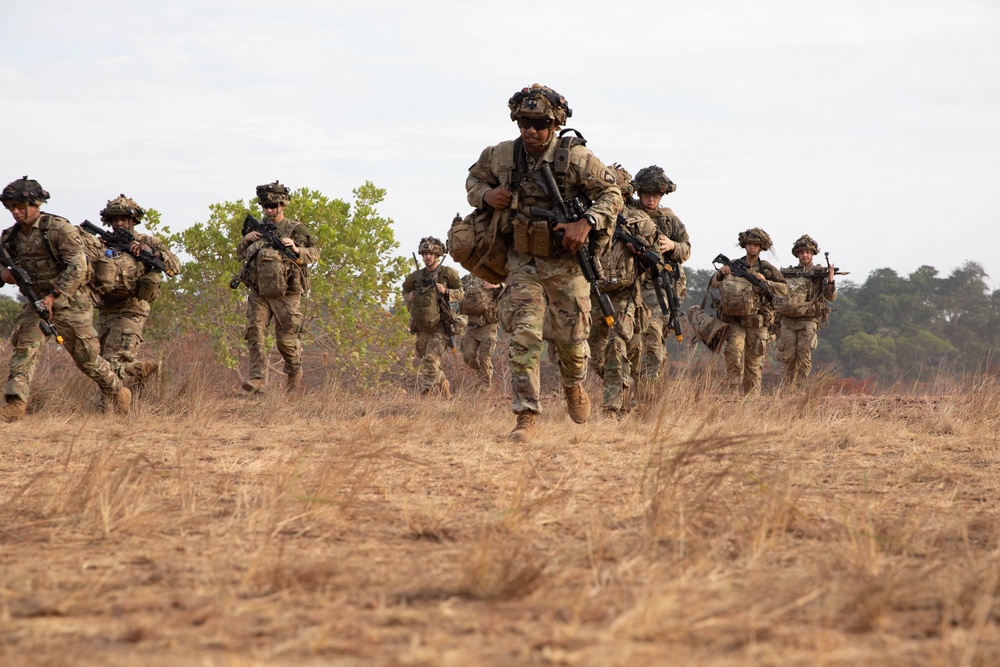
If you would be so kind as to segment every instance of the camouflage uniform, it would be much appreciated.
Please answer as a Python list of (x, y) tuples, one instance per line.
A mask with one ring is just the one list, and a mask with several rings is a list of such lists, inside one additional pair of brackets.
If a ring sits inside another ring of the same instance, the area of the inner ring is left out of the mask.
[[(727, 369), (727, 383), (731, 389), (748, 396), (760, 393), (763, 361), (767, 343), (770, 337), (769, 329), (775, 318), (773, 307), (763, 298), (755, 315), (731, 316), (723, 314), (717, 307), (718, 318), (730, 326), (724, 352)], [(748, 267), (750, 273), (762, 273), (775, 294), (787, 294), (785, 280), (778, 268), (768, 262), (759, 259)], [(744, 247), (747, 240), (760, 243), (762, 252), (771, 246), (770, 236), (755, 227), (740, 234), (740, 245)], [(724, 278), (717, 272), (710, 281), (708, 289), (717, 288)], [(724, 279), (737, 279), (731, 275)], [(746, 255), (740, 260), (747, 262)]]
[[(242, 261), (254, 256), (250, 264), (247, 279), (250, 287), (247, 298), (245, 338), (248, 344), (249, 372), (243, 388), (249, 391), (261, 391), (267, 377), (266, 331), (273, 319), (276, 344), (284, 362), (283, 370), (288, 380), (290, 390), (297, 388), (302, 371), (302, 346), (300, 335), (303, 323), (300, 301), (309, 288), (309, 265), (318, 262), (320, 253), (305, 225), (297, 220), (284, 217), (276, 225), (275, 235), (279, 238), (291, 238), (299, 249), (301, 264), (297, 264), (280, 252), (275, 250), (262, 238), (248, 243), (245, 237), (238, 246), (237, 255)], [(283, 296), (261, 296), (258, 275), (264, 262), (280, 262), (287, 274), (287, 287)], [(265, 188), (285, 187), (276, 183), (258, 187), (258, 198), (269, 198), (269, 192)]]
[[(79, 230), (64, 218), (41, 211), (39, 218), (27, 230), (18, 223), (2, 232), (2, 242), (7, 253), (30, 277), (32, 289), (39, 298), (51, 291), (58, 293), (52, 308), (51, 323), (64, 340), (64, 346), (80, 370), (97, 384), (106, 396), (118, 395), (122, 388), (121, 380), (107, 360), (100, 356), (98, 338), (93, 322), (93, 294), (87, 283), (90, 271)], [(31, 304), (27, 304), (15, 321), (11, 341), (13, 349), (4, 394), (8, 404), (13, 398), (27, 403), (30, 396), (30, 386), (40, 350), (46, 338), (39, 326), (40, 318)], [(44, 239), (43, 228), (47, 228), (48, 244)]]
[[(632, 363), (641, 349), (641, 335), (635, 336), (637, 321), (646, 321), (648, 317), (640, 296), (642, 272), (633, 254), (619, 241), (613, 241), (610, 250), (601, 260), (606, 280), (600, 291), (607, 293), (615, 309), (615, 321), (612, 328), (608, 327), (597, 304), (593, 308), (592, 315), (593, 325), (589, 340), (591, 352), (591, 367), (604, 381), (602, 408), (609, 413), (618, 413), (628, 409), (628, 396), (634, 384)], [(633, 235), (638, 236), (652, 245), (656, 243), (657, 229), (647, 214), (638, 208), (626, 206), (617, 224)]]
[[(463, 286), (457, 271), (453, 268), (439, 264), (435, 270), (429, 270), (425, 267), (417, 270), (407, 276), (403, 284), (404, 299), (411, 309), (410, 332), (416, 334), (414, 363), (418, 368), (420, 391), (425, 394), (434, 391), (439, 391), (446, 396), (450, 394), (450, 388), (441, 366), (442, 359), (450, 344), (450, 338), (440, 317), (433, 324), (422, 322), (415, 316), (413, 300), (421, 300), (425, 303), (432, 301), (437, 304), (438, 295), (436, 284), (443, 284), (446, 288), (445, 295), (450, 303), (462, 299), (464, 293)], [(438, 241), (442, 254), (445, 247)], [(425, 244), (422, 240), (421, 248), (422, 252)]]
[[(556, 203), (539, 183), (542, 164), (552, 165), (560, 142), (554, 132), (541, 156), (533, 157), (524, 150), (520, 139), (487, 147), (470, 169), (466, 184), (469, 204), (477, 208), (488, 207), (484, 199), (487, 192), (502, 185), (512, 187), (513, 199), (501, 218), (500, 231), (510, 239), (507, 264), (507, 285), (500, 303), (500, 323), (511, 334), (509, 359), (512, 388), (512, 410), (517, 413), (540, 413), (539, 386), (539, 366), (543, 337), (543, 321), (547, 312), (550, 317), (558, 355), (560, 376), (569, 401), (570, 394), (582, 389), (589, 354), (587, 342), (591, 326), (589, 286), (573, 254), (557, 247), (547, 256), (515, 249), (515, 227), (536, 222), (529, 209), (535, 207), (550, 210)], [(581, 192), (593, 202), (585, 212), (598, 236), (608, 240), (623, 201), (611, 171), (588, 149), (578, 142), (569, 149), (562, 186), (564, 199), (569, 199)], [(512, 119), (553, 117), (555, 126), (563, 124), (570, 111), (561, 97), (558, 104), (548, 105), (538, 91), (554, 92), (543, 87), (533, 86), (512, 97), (509, 103)], [(531, 116), (525, 112), (538, 108), (539, 113)], [(513, 154), (513, 165), (506, 161)]]
[[(783, 380), (786, 384), (795, 385), (805, 380), (812, 370), (812, 352), (818, 344), (818, 330), (821, 323), (827, 317), (830, 309), (825, 303), (834, 301), (837, 297), (835, 282), (828, 280), (828, 271), (823, 267), (804, 267), (801, 262), (796, 267), (790, 267), (791, 273), (807, 268), (815, 270), (815, 274), (810, 277), (786, 277), (790, 293), (801, 291), (801, 304), (793, 309), (795, 314), (779, 314), (779, 331), (776, 357), (782, 367)], [(795, 256), (800, 248), (810, 248), (815, 255), (819, 252), (818, 245), (808, 236), (802, 236), (793, 245), (792, 251)]]
[[(661, 313), (652, 277), (647, 275), (642, 286), (642, 299), (650, 314), (649, 321), (641, 335), (643, 352), (641, 365), (634, 369), (638, 376), (654, 381), (660, 374), (668, 357), (665, 341), (669, 335), (667, 318)], [(686, 295), (686, 277), (682, 264), (690, 259), (691, 251), (690, 239), (685, 226), (669, 207), (660, 207), (648, 213), (660, 233), (673, 241), (676, 245), (667, 257), (676, 261), (681, 269), (675, 283), (678, 301), (682, 304)], [(637, 172), (635, 183), (640, 192), (654, 191), (666, 195), (676, 190), (674, 183), (664, 175), (662, 169), (654, 165)]]
[(468, 321), (463, 334), (461, 347), (464, 363), (477, 372), (477, 382), (480, 386), (487, 387), (491, 385), (493, 374), (492, 355), (497, 345), (498, 327), (498, 300), (503, 287), (489, 288), (485, 280), (468, 273), (461, 281), (464, 287), (464, 296), (459, 305), (459, 312), (467, 316)]
[[(101, 355), (109, 361), (117, 374), (128, 381), (141, 382), (146, 376), (145, 366), (136, 358), (143, 339), (143, 329), (150, 313), (150, 303), (158, 294), (162, 274), (155, 269), (148, 267), (134, 255), (110, 249), (111, 259), (115, 267), (115, 285), (109, 292), (101, 295), (98, 305), (97, 330), (101, 346)], [(180, 272), (180, 261), (159, 237), (133, 232), (135, 242), (149, 247), (153, 253), (157, 253), (169, 273), (174, 276)], [(108, 202), (108, 206), (101, 212), (101, 220), (108, 225), (113, 216), (125, 215), (138, 224), (144, 213), (132, 200), (122, 196)]]

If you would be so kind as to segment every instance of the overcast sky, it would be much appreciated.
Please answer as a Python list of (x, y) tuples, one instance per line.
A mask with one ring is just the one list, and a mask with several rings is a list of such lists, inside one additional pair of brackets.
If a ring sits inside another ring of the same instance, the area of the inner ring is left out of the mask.
[(691, 268), (706, 268), (719, 251), (737, 257), (736, 236), (743, 229), (761, 225), (776, 241), (776, 263), (793, 264), (789, 246), (806, 232), (859, 282), (875, 268), (889, 266), (905, 274), (926, 263), (946, 274), (969, 259), (980, 263), (1000, 287), (1000, 2), (911, 0), (631, 2), (598, 3), (342, 2), (74, 2), (0, 0), (4, 18), (0, 49), (0, 182), (29, 174), (53, 194), (45, 209), (74, 220), (95, 219), (107, 200), (122, 192), (162, 213), (164, 222), (176, 230), (207, 219), (209, 203), (253, 198), (255, 185), (275, 180), (345, 199), (367, 179), (388, 191), (380, 211), (394, 221), (401, 253), (410, 254), (422, 235), (444, 236), (455, 212), (467, 213), (464, 178), (483, 147), (517, 136), (505, 104), (515, 90), (538, 81), (564, 94), (575, 113), (570, 120), (604, 163), (619, 161), (632, 173), (652, 163), (662, 166), (679, 188), (664, 200), (686, 224), (692, 240)]

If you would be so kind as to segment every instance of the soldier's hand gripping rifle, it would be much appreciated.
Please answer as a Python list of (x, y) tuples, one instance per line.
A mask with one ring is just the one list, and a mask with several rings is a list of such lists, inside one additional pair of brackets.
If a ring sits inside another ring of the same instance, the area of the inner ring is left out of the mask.
[[(547, 193), (557, 202), (552, 211), (532, 206), (530, 212), (532, 216), (548, 220), (554, 225), (574, 222), (583, 218), (586, 207), (577, 196), (568, 202), (564, 199), (548, 163), (543, 163), (541, 170), (542, 178), (539, 182)], [(575, 254), (579, 265), (589, 285), (592, 297), (596, 299), (601, 309), (605, 322), (609, 328), (614, 326), (615, 319), (615, 311), (608, 295), (600, 291), (600, 283), (605, 280), (601, 266), (590, 253), (586, 241)], [(564, 237), (563, 230), (554, 230), (554, 235), (561, 242)]]
[(724, 255), (719, 253), (713, 261), (713, 263), (720, 263), (728, 267), (733, 275), (744, 279), (751, 283), (751, 285), (761, 293), (769, 303), (773, 300), (774, 294), (766, 281), (759, 278), (749, 270), (749, 266), (742, 260), (733, 261)]
[[(829, 252), (824, 252), (826, 266), (814, 266), (808, 269), (804, 269), (799, 267), (790, 267), (782, 270), (782, 275), (786, 277), (803, 277), (811, 279), (821, 279), (825, 282), (830, 281), (831, 270), (831, 266), (829, 262)], [(836, 267), (832, 267), (832, 275), (849, 275), (850, 271), (842, 271)]]
[[(81, 224), (82, 229), (102, 239), (105, 247), (127, 254), (132, 254), (131, 247), (136, 241), (134, 234), (127, 229), (111, 230), (105, 230), (93, 224), (88, 219)], [(162, 260), (158, 259), (153, 252), (142, 250), (135, 256), (149, 268), (159, 271), (171, 277), (175, 274), (167, 268)]]
[(297, 265), (302, 266), (302, 261), (299, 253), (286, 246), (276, 232), (278, 227), (275, 223), (258, 221), (253, 215), (248, 213), (243, 224), (242, 233), (243, 237), (252, 232), (258, 232), (266, 243), (258, 248), (246, 261), (239, 272), (231, 281), (229, 285), (230, 289), (237, 289), (241, 282), (246, 282), (249, 267), (262, 249), (269, 246), (277, 250), (293, 261)]
[[(451, 350), (456, 350), (456, 343), (455, 338), (460, 334), (457, 325), (448, 295), (437, 289), (438, 284), (436, 280), (428, 279), (424, 279), (421, 286), (427, 289), (433, 289), (437, 298), (441, 320), (448, 338), (448, 345)], [(416, 267), (418, 271), (422, 268), (414, 252), (412, 256)]]
[(676, 260), (668, 260), (640, 237), (630, 233), (625, 229), (626, 219), (619, 213), (613, 240), (618, 240), (625, 244), (626, 248), (633, 254), (643, 270), (649, 271), (653, 279), (653, 283), (661, 313), (667, 320), (667, 329), (675, 334), (678, 342), (683, 342), (683, 335), (678, 316), (680, 309), (680, 304), (675, 285), (679, 272), (679, 266)]
[(51, 313), (45, 305), (43, 300), (38, 298), (31, 288), (32, 280), (22, 268), (17, 265), (7, 253), (6, 249), (0, 243), (0, 263), (9, 269), (20, 292), (33, 307), (40, 318), (39, 325), (45, 335), (54, 337), (58, 345), (63, 345), (64, 341), (51, 322)]

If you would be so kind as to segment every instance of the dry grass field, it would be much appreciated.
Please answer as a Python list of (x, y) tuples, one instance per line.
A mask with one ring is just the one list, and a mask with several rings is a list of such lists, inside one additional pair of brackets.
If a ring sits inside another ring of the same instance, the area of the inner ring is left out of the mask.
[(388, 666), (627, 665), (1000, 665), (1000, 382), (991, 377), (940, 388), (935, 395), (838, 395), (832, 382), (817, 378), (805, 391), (741, 402), (717, 394), (711, 375), (677, 373), (661, 387), (659, 400), (619, 422), (596, 415), (587, 426), (571, 424), (559, 396), (548, 396), (537, 442), (518, 447), (503, 440), (514, 422), (499, 377), (492, 396), (459, 390), (452, 401), (423, 399), (398, 390), (364, 395), (324, 382), (319, 370), (307, 368), (306, 394), (293, 404), (277, 393), (258, 400), (238, 395), (236, 377), (197, 361), (180, 346), (127, 420), (96, 413), (91, 385), (48, 348), (27, 419), (0, 428), (0, 665)]

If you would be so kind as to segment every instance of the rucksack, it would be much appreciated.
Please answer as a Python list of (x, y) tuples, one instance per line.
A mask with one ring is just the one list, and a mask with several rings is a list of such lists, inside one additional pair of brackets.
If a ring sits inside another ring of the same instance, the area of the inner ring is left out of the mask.
[(411, 327), (414, 331), (429, 332), (436, 329), (440, 321), (441, 317), (436, 280), (432, 278), (425, 278), (417, 281), (413, 293), (413, 297), (409, 305), (411, 320)]
[(283, 297), (287, 292), (290, 273), (290, 264), (279, 251), (270, 246), (264, 246), (257, 254), (254, 264), (257, 291), (260, 296), (267, 299)]
[(786, 277), (788, 291), (787, 295), (776, 295), (773, 301), (776, 312), (784, 317), (797, 318), (823, 317), (829, 309), (823, 301), (821, 291), (817, 291), (811, 299), (810, 294), (813, 287), (812, 279), (802, 276)]
[(761, 304), (760, 296), (749, 281), (731, 274), (725, 277), (719, 287), (720, 301), (720, 310), (725, 316), (740, 317), (757, 314)]

